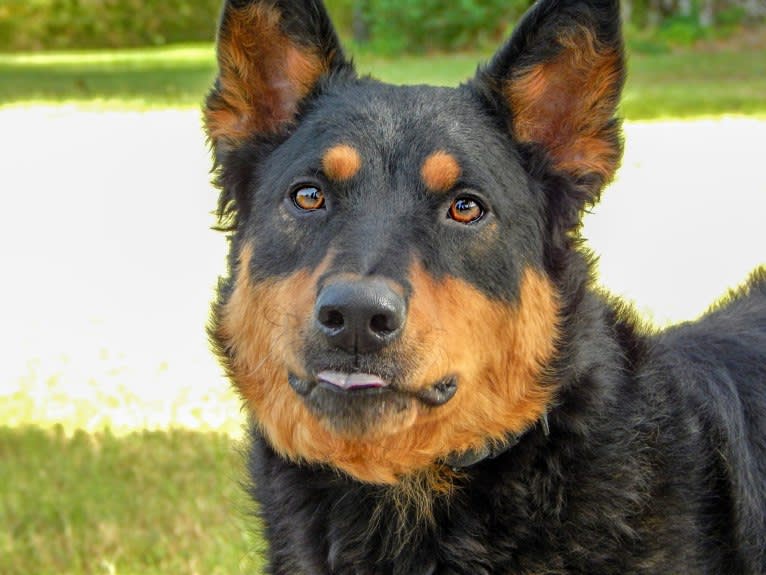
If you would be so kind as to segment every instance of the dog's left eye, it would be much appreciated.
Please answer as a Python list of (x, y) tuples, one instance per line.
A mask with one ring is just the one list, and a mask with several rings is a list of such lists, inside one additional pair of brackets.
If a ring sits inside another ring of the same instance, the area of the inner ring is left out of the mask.
[(455, 199), (450, 206), (448, 213), (449, 218), (461, 224), (469, 224), (477, 222), (484, 216), (485, 212), (484, 208), (478, 200), (469, 196), (462, 196)]
[(325, 198), (323, 192), (318, 188), (314, 186), (303, 186), (294, 191), (292, 195), (293, 203), (300, 209), (304, 211), (314, 211), (322, 209), (325, 207)]

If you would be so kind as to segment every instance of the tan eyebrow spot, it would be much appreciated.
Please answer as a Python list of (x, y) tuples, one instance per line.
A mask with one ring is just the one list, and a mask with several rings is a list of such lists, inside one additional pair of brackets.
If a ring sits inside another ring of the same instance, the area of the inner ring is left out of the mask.
[(326, 176), (332, 180), (343, 182), (350, 180), (361, 170), (362, 160), (358, 151), (350, 145), (341, 144), (328, 149), (324, 155), (322, 161), (323, 170)]
[(445, 151), (438, 151), (431, 154), (425, 161), (421, 169), (421, 176), (425, 184), (430, 191), (437, 192), (446, 192), (453, 188), (462, 174), (462, 170), (457, 160), (452, 155)]

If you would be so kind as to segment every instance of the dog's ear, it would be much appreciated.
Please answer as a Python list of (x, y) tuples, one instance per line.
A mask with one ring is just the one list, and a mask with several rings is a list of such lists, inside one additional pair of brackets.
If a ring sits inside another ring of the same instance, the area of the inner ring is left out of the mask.
[(546, 151), (554, 168), (573, 177), (590, 201), (596, 201), (603, 185), (611, 180), (619, 164), (622, 151), (620, 123), (615, 116), (624, 80), (624, 61), (618, 0), (539, 0), (521, 21), (508, 42), (485, 68), (479, 70), (476, 80), (481, 89), (501, 104), (502, 109), (509, 119), (509, 127), (516, 141), (539, 145)]
[(321, 0), (227, 0), (224, 6), (218, 34), (217, 53), (219, 73), (214, 86), (206, 101), (204, 119), (208, 135), (216, 149), (229, 149), (253, 136), (267, 136), (283, 132), (293, 121), (303, 101), (314, 92), (322, 77), (343, 70), (352, 72), (352, 66), (345, 59), (335, 31)]

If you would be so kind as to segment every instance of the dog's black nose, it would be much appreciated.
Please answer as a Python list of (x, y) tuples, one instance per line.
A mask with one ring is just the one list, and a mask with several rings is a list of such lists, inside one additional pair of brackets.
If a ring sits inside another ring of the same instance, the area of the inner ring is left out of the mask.
[(396, 339), (400, 334), (404, 326), (406, 314), (406, 305), (404, 299), (398, 294), (382, 279), (364, 279), (355, 281), (345, 281), (326, 285), (321, 291), (315, 307), (315, 318), (319, 331), (332, 346), (351, 353), (370, 353), (378, 351)]

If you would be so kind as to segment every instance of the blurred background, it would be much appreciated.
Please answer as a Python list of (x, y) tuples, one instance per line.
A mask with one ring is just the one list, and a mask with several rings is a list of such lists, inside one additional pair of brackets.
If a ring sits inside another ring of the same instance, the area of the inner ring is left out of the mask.
[[(0, 502), (0, 572), (4, 575), (57, 574), (166, 574), (259, 573), (263, 545), (240, 485), (244, 478), (240, 444), (245, 416), (207, 347), (205, 326), (217, 276), (224, 271), (224, 236), (211, 230), (217, 193), (210, 184), (210, 157), (200, 125), (199, 107), (215, 75), (214, 39), (219, 0), (0, 0)], [(621, 112), (625, 120), (626, 154), (619, 176), (587, 219), (584, 234), (599, 256), (600, 281), (611, 291), (631, 300), (647, 321), (657, 326), (692, 319), (766, 260), (764, 141), (766, 128), (766, 4), (763, 0), (623, 0), (629, 58), (629, 77)], [(479, 61), (488, 58), (531, 2), (527, 0), (329, 0), (328, 4), (359, 69), (391, 82), (454, 85), (471, 76)]]

